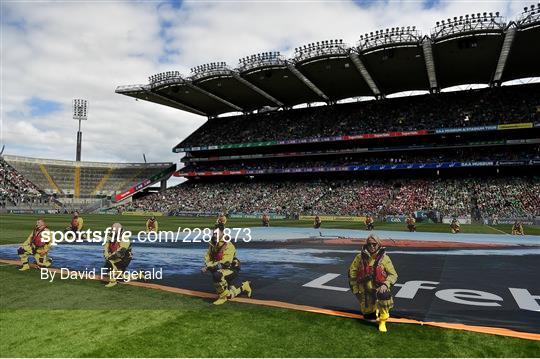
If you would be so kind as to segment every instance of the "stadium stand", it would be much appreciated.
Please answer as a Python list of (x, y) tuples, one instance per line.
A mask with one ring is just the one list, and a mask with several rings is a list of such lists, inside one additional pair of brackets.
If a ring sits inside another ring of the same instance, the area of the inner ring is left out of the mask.
[(204, 145), (218, 145), (234, 143), (246, 143), (264, 141), (327, 137), (331, 136), (350, 135), (431, 129), (450, 127), (466, 127), (540, 121), (540, 84), (534, 84), (526, 86), (493, 88), (427, 95), (387, 99), (329, 106), (322, 106), (310, 108), (211, 119), (176, 147), (186, 148)]
[(169, 177), (176, 165), (170, 163), (118, 163), (71, 161), (31, 158), (19, 156), (3, 155), (3, 162), (33, 184), (36, 189), (60, 199), (68, 197), (75, 198), (96, 198), (111, 197), (146, 180), (145, 187), (155, 182), (161, 181)]
[[(451, 216), (465, 216), (479, 221), (491, 216), (528, 217), (540, 215), (539, 178), (534, 176), (540, 164), (540, 83), (507, 84), (509, 80), (540, 77), (536, 59), (540, 57), (540, 17), (534, 6), (508, 22), (496, 13), (471, 14), (437, 22), (429, 35), (422, 35), (413, 27), (378, 30), (361, 36), (357, 45), (350, 47), (341, 40), (325, 40), (296, 48), (292, 58), (286, 58), (277, 52), (267, 52), (242, 58), (235, 69), (219, 62), (193, 67), (190, 77), (173, 70), (151, 76), (148, 84), (117, 87), (117, 93), (208, 117), (208, 121), (173, 148), (173, 152), (186, 154), (180, 161), (186, 165), (174, 175), (187, 178), (186, 182), (171, 189), (147, 196), (118, 208), (160, 211), (174, 215), (225, 212), (256, 215), (267, 212), (294, 218), (302, 214), (398, 216), (420, 211), (437, 213), (436, 220)], [(471, 84), (486, 86), (455, 91), (449, 87)]]
[(497, 150), (490, 147), (482, 148), (462, 148), (442, 151), (438, 153), (431, 151), (422, 154), (414, 153), (405, 153), (401, 152), (388, 155), (363, 154), (359, 157), (348, 156), (315, 161), (307, 159), (289, 160), (273, 160), (242, 162), (210, 163), (199, 163), (195, 165), (188, 166), (180, 170), (184, 172), (197, 171), (195, 172), (213, 171), (236, 170), (246, 169), (249, 170), (266, 170), (326, 167), (385, 164), (412, 163), (447, 162), (457, 159), (464, 161), (505, 160), (536, 160), (540, 161), (540, 148), (537, 144), (532, 146), (528, 146), (524, 149), (509, 149), (505, 148)]
[(6, 205), (19, 205), (31, 203), (41, 203), (44, 197), (38, 187), (29, 181), (12, 167), (0, 156), (0, 207), (6, 207)]
[(502, 215), (525, 216), (540, 216), (540, 177), (512, 177), (499, 178), (491, 177), (460, 179), (453, 178), (432, 180), (422, 179), (361, 180), (340, 180), (282, 181), (249, 181), (200, 183), (190, 182), (176, 186), (161, 193), (152, 194), (120, 208), (120, 210), (142, 210), (159, 211), (171, 214), (204, 212), (209, 213), (227, 212), (232, 213), (259, 214), (266, 212), (284, 215), (292, 218), (299, 215), (323, 214), (328, 215), (405, 215), (418, 211), (436, 211), (445, 216), (471, 215), (477, 208), (482, 216)]

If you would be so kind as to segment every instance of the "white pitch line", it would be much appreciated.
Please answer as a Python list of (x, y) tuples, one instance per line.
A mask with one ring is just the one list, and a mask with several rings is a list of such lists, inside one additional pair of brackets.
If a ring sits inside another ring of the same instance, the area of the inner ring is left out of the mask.
[(506, 232), (493, 227), (489, 225), (485, 225), (488, 227), (492, 229), (502, 233), (506, 235), (510, 235), (510, 234)]

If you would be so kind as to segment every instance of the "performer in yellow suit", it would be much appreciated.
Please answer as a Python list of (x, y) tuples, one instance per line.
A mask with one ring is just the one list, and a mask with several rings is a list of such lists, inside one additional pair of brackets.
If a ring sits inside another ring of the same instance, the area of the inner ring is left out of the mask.
[(379, 238), (372, 234), (367, 238), (366, 243), (363, 247), (361, 252), (357, 255), (351, 264), (349, 270), (349, 283), (352, 291), (359, 301), (362, 314), (366, 320), (376, 320), (379, 324), (379, 331), (383, 332), (387, 332), (386, 322), (390, 315), (390, 310), (393, 306), (393, 300), (391, 292), (392, 287), (397, 281), (397, 273), (389, 257), (382, 246)]
[(51, 241), (44, 241), (44, 234), (49, 231), (49, 239), (51, 238), (50, 231), (47, 227), (44, 219), (41, 218), (36, 221), (35, 227), (23, 244), (19, 247), (17, 252), (21, 260), (21, 268), (18, 270), (25, 271), (30, 269), (29, 262), (29, 256), (33, 256), (37, 265), (41, 267), (49, 267), (52, 263), (52, 259), (47, 255), (51, 246)]
[(146, 231), (149, 232), (158, 232), (158, 222), (155, 217), (156, 216), (152, 216), (151, 218), (147, 220), (146, 225)]
[(236, 250), (234, 244), (230, 242), (230, 238), (225, 235), (222, 230), (216, 229), (210, 243), (204, 259), (206, 265), (200, 270), (205, 274), (208, 270), (212, 275), (212, 279), (217, 293), (219, 297), (213, 304), (218, 305), (225, 303), (227, 300), (232, 299), (244, 292), (248, 297), (252, 297), (252, 290), (249, 282), (245, 281), (239, 286), (233, 284), (240, 270), (240, 262), (236, 257)]
[(126, 238), (124, 241), (122, 238), (123, 229), (121, 223), (114, 223), (112, 226), (112, 235), (105, 239), (104, 249), (105, 267), (109, 269), (109, 282), (105, 287), (114, 287), (117, 283), (117, 277), (125, 271), (129, 265), (132, 259), (131, 240)]
[(416, 220), (412, 213), (406, 218), (407, 229), (410, 231), (408, 232), (415, 232), (416, 230)]
[(524, 235), (524, 231), (523, 226), (521, 222), (522, 221), (516, 221), (512, 227), (512, 235)]
[(321, 226), (322, 222), (319, 216), (317, 215), (316, 217), (315, 215), (313, 227), (315, 229), (319, 229)]
[(461, 227), (460, 229), (460, 224), (456, 218), (454, 218), (451, 223), (450, 226), (451, 232), (454, 234), (460, 233)]
[(270, 218), (268, 214), (266, 213), (265, 212), (262, 216), (261, 220), (262, 222), (262, 226), (265, 227), (269, 227)]
[(372, 216), (371, 215), (367, 215), (364, 221), (365, 227), (366, 230), (371, 231), (374, 229), (374, 220)]

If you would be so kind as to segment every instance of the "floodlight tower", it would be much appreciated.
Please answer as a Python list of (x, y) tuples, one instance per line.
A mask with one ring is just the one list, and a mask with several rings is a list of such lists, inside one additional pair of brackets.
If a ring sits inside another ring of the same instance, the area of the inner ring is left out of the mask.
[(76, 159), (76, 161), (81, 161), (81, 145), (82, 141), (81, 120), (87, 120), (87, 100), (81, 99), (73, 99), (73, 119), (79, 121), (79, 125), (77, 135)]

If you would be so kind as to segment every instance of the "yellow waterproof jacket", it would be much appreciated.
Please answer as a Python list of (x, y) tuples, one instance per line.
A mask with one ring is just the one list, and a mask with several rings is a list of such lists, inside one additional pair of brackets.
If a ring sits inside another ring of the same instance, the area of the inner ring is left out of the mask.
[[(374, 280), (370, 280), (364, 283), (357, 283), (358, 268), (362, 265), (362, 256), (367, 259), (368, 266), (373, 266), (375, 262), (377, 255), (384, 248), (380, 248), (379, 251), (372, 255), (365, 249), (355, 257), (349, 268), (349, 283), (354, 294), (361, 292), (367, 289), (373, 289), (375, 286)], [(389, 256), (384, 253), (379, 263), (387, 274), (384, 284), (389, 288), (396, 283), (398, 276), (396, 271)]]
[(227, 222), (227, 217), (223, 215), (220, 215), (216, 220), (216, 224), (221, 224), (225, 225)]
[(515, 235), (520, 235), (524, 234), (523, 226), (521, 225), (513, 225), (512, 229), (512, 233)]
[(146, 223), (146, 228), (147, 232), (153, 231), (158, 232), (158, 222), (156, 219), (154, 222), (154, 227), (152, 230), (150, 227), (151, 220), (149, 218)]
[(105, 241), (104, 248), (104, 255), (105, 259), (110, 259), (108, 258), (114, 255), (121, 257), (127, 254), (131, 254), (131, 240), (120, 240), (118, 245), (115, 249), (115, 242), (112, 242), (112, 236), (108, 236)]
[(214, 245), (210, 243), (206, 254), (204, 259), (206, 267), (210, 268), (215, 267), (219, 264), (226, 265), (231, 265), (236, 255), (236, 250), (234, 244), (231, 242), (227, 242), (220, 240), (218, 244)]
[(24, 248), (36, 250), (35, 251), (40, 254), (48, 252), (52, 244), (52, 233), (46, 226), (41, 232), (41, 239), (43, 239), (45, 233), (48, 233), (49, 240), (48, 242), (42, 241), (39, 243), (34, 243), (33, 239), (37, 229), (34, 229), (23, 243), (22, 246)]

